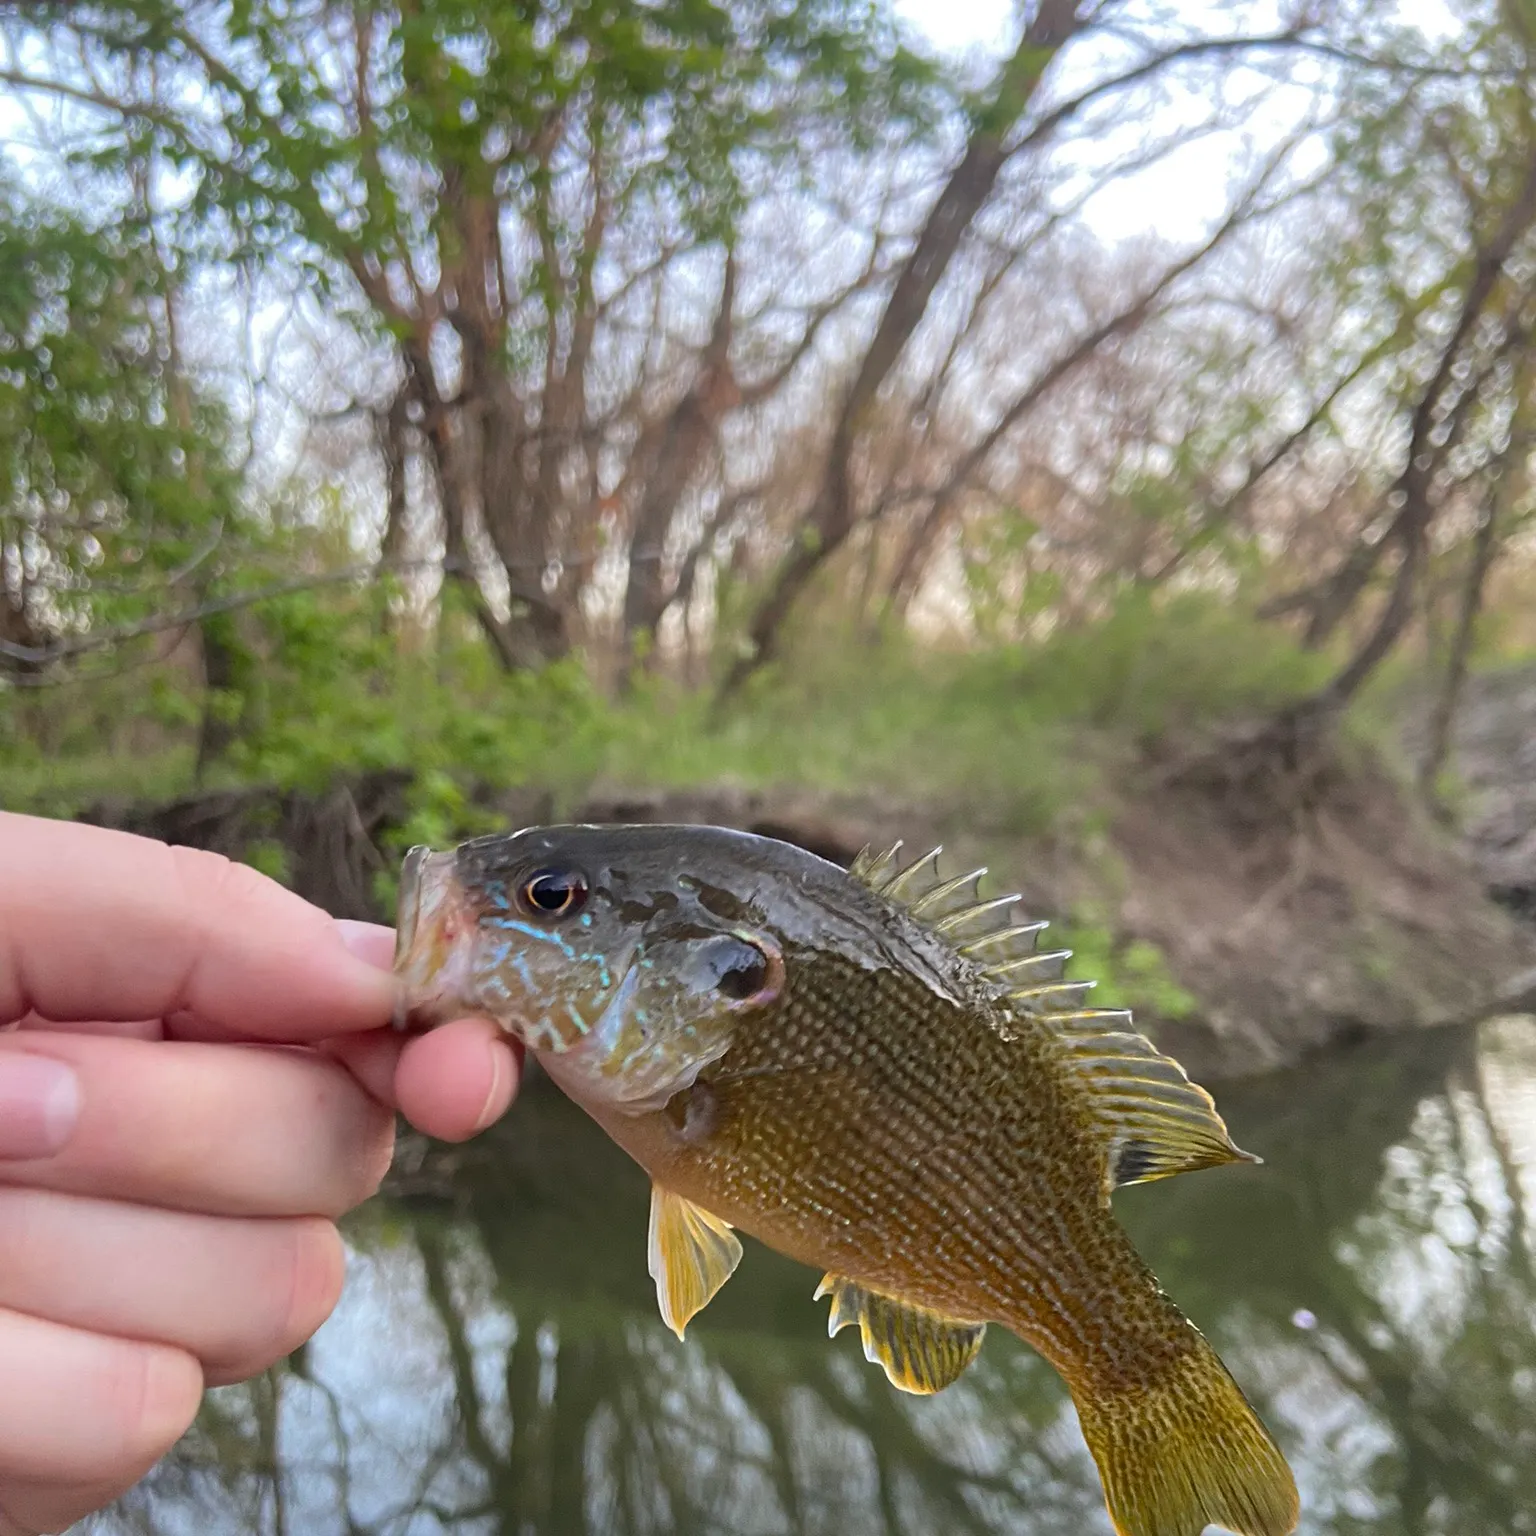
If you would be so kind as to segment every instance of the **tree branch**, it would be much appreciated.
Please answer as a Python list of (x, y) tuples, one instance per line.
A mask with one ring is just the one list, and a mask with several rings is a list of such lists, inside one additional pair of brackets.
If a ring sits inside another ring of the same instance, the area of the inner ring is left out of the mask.
[(153, 634), (183, 629), (212, 616), (233, 612), (296, 593), (357, 582), (366, 583), (383, 576), (421, 569), (451, 570), (450, 562), (421, 559), (384, 564), (380, 563), (353, 566), (337, 571), (294, 577), (245, 592), (211, 600), (183, 610), (39, 646), (27, 646), (0, 638), (0, 655), (22, 664), (36, 667), (107, 649)]

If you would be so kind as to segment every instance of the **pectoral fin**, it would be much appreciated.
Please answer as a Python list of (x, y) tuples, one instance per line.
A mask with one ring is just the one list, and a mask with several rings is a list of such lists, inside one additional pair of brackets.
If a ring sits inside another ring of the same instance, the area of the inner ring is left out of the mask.
[(653, 1184), (652, 1189), (648, 1244), (648, 1271), (656, 1282), (658, 1302), (663, 1321), (682, 1339), (687, 1324), (712, 1298), (735, 1270), (744, 1250), (729, 1224), (684, 1198)]
[(915, 1394), (932, 1394), (953, 1383), (978, 1355), (987, 1325), (960, 1322), (931, 1311), (875, 1293), (844, 1277), (827, 1274), (815, 1294), (832, 1297), (828, 1336), (835, 1336), (845, 1325), (858, 1324), (866, 1358), (882, 1366), (894, 1387)]

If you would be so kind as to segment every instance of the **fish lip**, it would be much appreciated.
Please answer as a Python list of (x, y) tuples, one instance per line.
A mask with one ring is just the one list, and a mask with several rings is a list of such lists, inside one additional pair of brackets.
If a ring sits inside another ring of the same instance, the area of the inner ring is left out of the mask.
[(410, 849), (402, 865), (397, 911), (396, 939), (393, 971), (397, 988), (392, 1023), (394, 1030), (410, 1034), (460, 1014), (477, 1011), (470, 999), (462, 994), (468, 980), (469, 950), (467, 941), (472, 935), (473, 919), (456, 880), (456, 852), (438, 853), (423, 845)]
[(394, 957), (397, 965), (404, 959), (414, 938), (420, 905), (422, 868), (433, 852), (427, 845), (414, 845), (408, 850), (402, 865), (397, 904), (396, 940)]
[(397, 901), (393, 971), (402, 981), (397, 990), (391, 1025), (397, 1031), (404, 1032), (410, 1028), (410, 1000), (402, 975), (415, 937), (419, 919), (421, 895), (421, 871), (432, 851), (427, 845), (414, 845), (408, 851), (402, 864)]

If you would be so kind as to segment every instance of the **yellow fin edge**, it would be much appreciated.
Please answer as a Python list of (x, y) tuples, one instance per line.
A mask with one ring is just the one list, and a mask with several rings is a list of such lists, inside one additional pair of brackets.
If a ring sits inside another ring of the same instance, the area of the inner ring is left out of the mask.
[(858, 1325), (866, 1359), (881, 1366), (894, 1387), (920, 1396), (934, 1393), (955, 1382), (979, 1353), (987, 1325), (961, 1322), (938, 1313), (876, 1293), (850, 1279), (828, 1273), (815, 1293), (816, 1298), (831, 1297), (828, 1331), (833, 1338), (843, 1327)]
[(666, 1325), (682, 1340), (688, 1322), (707, 1304), (731, 1276), (742, 1256), (742, 1245), (728, 1223), (690, 1201), (653, 1183), (648, 1236), (648, 1270), (656, 1284), (659, 1311)]

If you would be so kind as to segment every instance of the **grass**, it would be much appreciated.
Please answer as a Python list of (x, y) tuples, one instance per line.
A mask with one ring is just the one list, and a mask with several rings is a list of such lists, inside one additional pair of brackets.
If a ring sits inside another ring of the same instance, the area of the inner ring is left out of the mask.
[[(1024, 833), (1054, 825), (1066, 808), (1091, 802), (1105, 769), (1143, 738), (1272, 707), (1315, 686), (1327, 663), (1209, 598), (1155, 603), (1132, 595), (1103, 623), (1060, 633), (1040, 644), (963, 653), (926, 650), (896, 640), (872, 644), (824, 627), (800, 639), (791, 660), (767, 673), (718, 721), (709, 718), (709, 697), (650, 679), (623, 703), (601, 697), (575, 660), (537, 674), (502, 675), (476, 640), (403, 658), (355, 615), (304, 613), (292, 622), (288, 647), (264, 658), (248, 696), (229, 702), (244, 712), (244, 740), (212, 781), (322, 788), (342, 773), (403, 765), (418, 774), (417, 832), (437, 841), (475, 827), (475, 789), (533, 785), (551, 790), (562, 808), (574, 806), (599, 781), (675, 787), (731, 781), (753, 787), (794, 786), (943, 798), (952, 805), (986, 805), (989, 823)], [(198, 703), (167, 678), (130, 674), (106, 686), (54, 690), (45, 701), (0, 695), (0, 801), (13, 807), (63, 812), (106, 796), (165, 800), (190, 790)]]
[(107, 798), (132, 802), (165, 800), (185, 792), (191, 783), (195, 754), (192, 747), (178, 744), (141, 755), (103, 752), (46, 758), (22, 754), (0, 761), (0, 807), (44, 815), (67, 816)]

